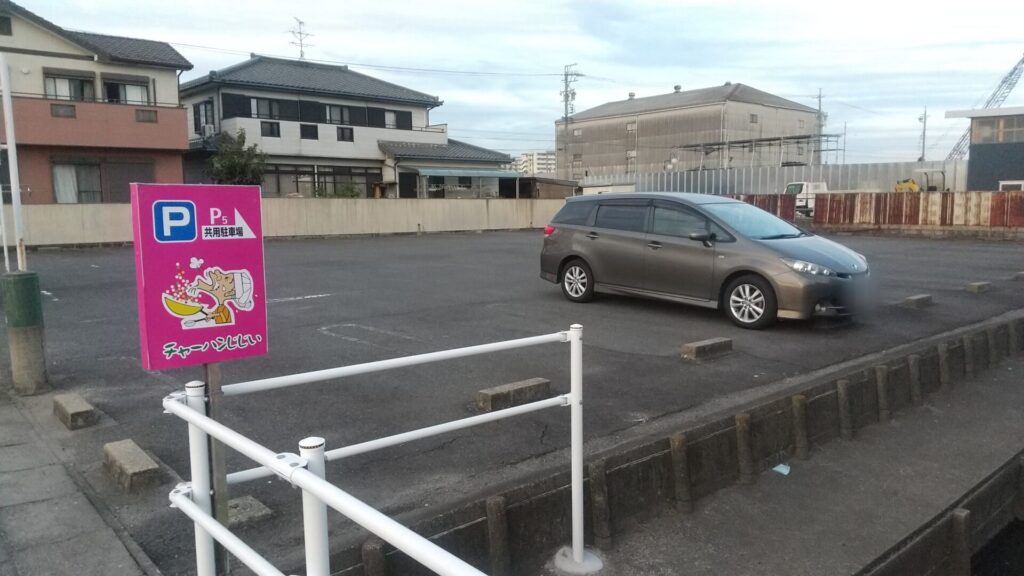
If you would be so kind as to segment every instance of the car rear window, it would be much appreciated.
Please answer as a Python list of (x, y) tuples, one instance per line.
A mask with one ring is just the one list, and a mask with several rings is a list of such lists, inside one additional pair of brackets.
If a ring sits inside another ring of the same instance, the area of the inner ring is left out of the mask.
[(552, 223), (558, 224), (581, 225), (586, 225), (593, 210), (596, 204), (595, 202), (568, 202), (553, 218)]
[(599, 207), (595, 223), (595, 227), (636, 232), (644, 232), (648, 205), (636, 205), (606, 204)]

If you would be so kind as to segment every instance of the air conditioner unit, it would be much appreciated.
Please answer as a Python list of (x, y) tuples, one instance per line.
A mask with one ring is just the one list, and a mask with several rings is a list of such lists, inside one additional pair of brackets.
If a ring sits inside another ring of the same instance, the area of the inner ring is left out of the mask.
[(205, 138), (209, 138), (215, 136), (215, 126), (212, 124), (206, 124), (202, 126), (202, 136)]

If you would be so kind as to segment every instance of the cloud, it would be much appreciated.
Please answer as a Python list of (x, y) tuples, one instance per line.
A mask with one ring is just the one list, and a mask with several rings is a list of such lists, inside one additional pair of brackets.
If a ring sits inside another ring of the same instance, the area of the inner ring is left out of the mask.
[[(545, 143), (525, 140), (537, 134), (554, 134), (554, 122), (561, 114), (559, 74), (565, 64), (576, 62), (585, 76), (575, 84), (577, 111), (625, 97), (631, 90), (642, 96), (667, 92), (677, 83), (688, 89), (738, 81), (815, 107), (819, 87), (829, 119), (828, 132), (848, 130), (847, 161), (917, 158), (919, 154), (920, 115), (924, 105), (929, 107), (929, 147), (940, 157), (952, 146), (966, 122), (941, 118), (945, 110), (967, 108), (982, 103), (1024, 49), (1016, 23), (1024, 19), (1024, 3), (978, 0), (967, 5), (949, 0), (934, 0), (926, 4), (896, 0), (865, 0), (852, 4), (822, 3), (818, 0), (572, 0), (526, 1), (512, 5), (472, 0), (396, 0), (339, 4), (328, 0), (309, 0), (284, 5), (275, 0), (247, 1), (244, 10), (236, 3), (184, 0), (173, 3), (140, 3), (123, 0), (21, 0), (26, 7), (65, 27), (171, 41), (196, 65), (183, 80), (241, 61), (250, 51), (273, 55), (298, 55), (288, 30), (302, 17), (311, 33), (308, 57), (348, 62), (420, 68), (544, 74), (550, 76), (473, 76), (352, 68), (440, 97), (446, 104), (430, 113), (433, 122), (448, 122), (452, 129), (523, 132), (524, 141), (511, 140), (516, 134), (478, 134), (474, 141), (506, 150), (543, 148)], [(1006, 104), (1024, 104), (1024, 88), (1019, 88)]]

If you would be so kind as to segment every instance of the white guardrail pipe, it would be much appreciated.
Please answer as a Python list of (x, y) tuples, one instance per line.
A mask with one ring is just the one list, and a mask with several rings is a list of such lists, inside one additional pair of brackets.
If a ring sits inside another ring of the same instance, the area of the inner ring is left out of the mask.
[[(330, 450), (325, 453), (327, 461), (337, 460), (450, 432), (553, 407), (569, 405), (569, 395), (566, 394), (547, 399), (428, 427)], [(275, 472), (265, 467), (258, 467), (227, 474), (228, 484), (236, 484), (272, 476)]]
[(192, 520), (198, 526), (213, 537), (244, 564), (259, 576), (285, 576), (282, 572), (278, 570), (271, 564), (224, 526), (194, 503), (191, 497), (176, 488), (169, 496), (170, 502)]
[[(169, 412), (198, 427), (216, 439), (260, 464), (273, 469), (276, 473), (382, 539), (441, 576), (486, 576), (467, 563), (304, 468), (304, 461), (298, 461), (287, 454), (277, 454), (236, 432), (181, 403), (178, 398), (168, 397), (163, 400), (164, 408)], [(203, 527), (230, 550), (229, 543), (222, 539), (223, 534), (213, 527), (203, 523)], [(219, 528), (227, 529), (214, 521)], [(226, 536), (236, 537), (227, 532)]]
[(328, 369), (250, 381), (222, 386), (223, 396), (240, 395), (280, 388), (317, 382), (441, 361), (446, 360), (551, 343), (568, 341), (568, 332), (561, 332), (551, 334), (435, 352)]

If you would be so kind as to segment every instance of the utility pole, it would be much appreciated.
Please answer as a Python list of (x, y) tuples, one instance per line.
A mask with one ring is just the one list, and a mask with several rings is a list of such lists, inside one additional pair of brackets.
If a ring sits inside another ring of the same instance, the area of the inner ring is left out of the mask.
[(313, 34), (305, 32), (305, 22), (296, 17), (293, 17), (297, 24), (297, 27), (289, 31), (296, 40), (297, 41), (290, 42), (291, 45), (300, 47), (300, 60), (304, 60), (305, 56), (304, 49), (307, 47), (312, 47), (313, 45), (306, 43), (305, 39), (313, 35)]
[(564, 144), (563, 148), (566, 161), (566, 179), (572, 179), (572, 157), (570, 153), (570, 142), (569, 119), (570, 115), (574, 112), (574, 101), (576, 96), (576, 92), (572, 85), (582, 74), (574, 69), (578, 65), (574, 63), (564, 66), (563, 77), (563, 87), (560, 93), (562, 98), (564, 111), (563, 116), (563, 136)]
[(817, 137), (818, 159), (818, 163), (821, 164), (825, 163), (822, 152), (822, 140), (824, 124), (824, 117), (822, 107), (822, 100), (823, 96), (821, 87), (820, 89), (819, 87), (817, 97), (818, 106), (817, 111)]
[(921, 144), (921, 155), (918, 160), (920, 162), (924, 162), (925, 160), (926, 141), (927, 125), (927, 120), (928, 116), (927, 112), (927, 108), (925, 105), (923, 114), (917, 119), (922, 123)]
[(843, 134), (842, 157), (842, 164), (846, 164), (845, 160), (847, 143), (847, 122), (844, 122)]

